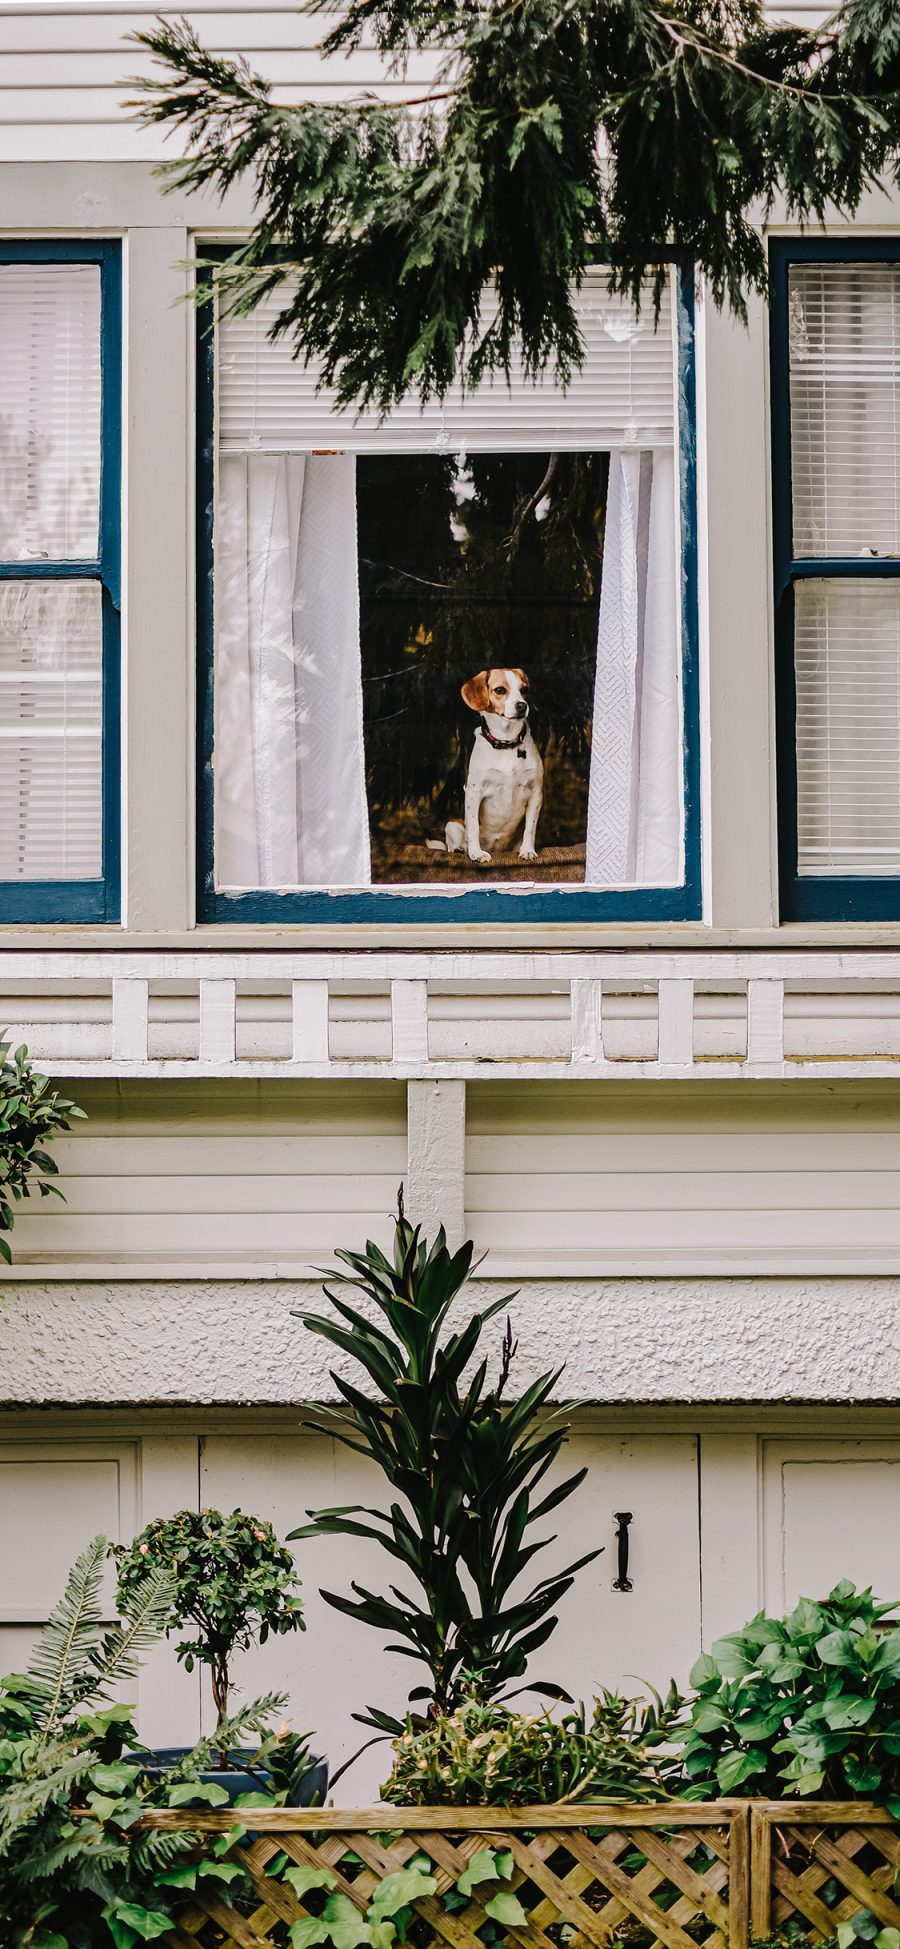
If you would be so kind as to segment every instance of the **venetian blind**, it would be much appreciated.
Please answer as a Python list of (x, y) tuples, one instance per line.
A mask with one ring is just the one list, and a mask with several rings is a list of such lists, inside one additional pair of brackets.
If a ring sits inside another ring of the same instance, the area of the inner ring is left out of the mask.
[(897, 875), (900, 871), (900, 586), (891, 579), (824, 578), (798, 581), (795, 587), (795, 654), (797, 703), (798, 865), (804, 875), (836, 874)]
[(0, 560), (94, 560), (98, 552), (100, 472), (100, 274), (98, 265), (16, 262), (0, 267)]
[(900, 551), (900, 263), (798, 263), (791, 268), (789, 285), (790, 407), (792, 450), (793, 546), (795, 556), (886, 556)]
[(464, 448), (469, 451), (538, 450), (560, 447), (569, 450), (672, 447), (676, 422), (675, 314), (670, 277), (657, 327), (650, 295), (638, 316), (631, 305), (608, 293), (605, 272), (587, 275), (576, 301), (586, 352), (584, 365), (565, 394), (549, 375), (534, 384), (515, 368), (509, 382), (497, 376), (465, 398), (458, 394), (423, 410), (413, 401), (400, 404), (383, 423), (373, 414), (335, 413), (333, 395), (318, 389), (316, 369), (292, 358), (287, 341), (269, 342), (266, 333), (280, 306), (273, 298), (248, 317), (223, 317), (218, 332), (217, 428), (220, 452), (340, 450), (421, 451)]
[(91, 580), (0, 580), (0, 881), (84, 880), (99, 877), (102, 869), (102, 639), (100, 586)]

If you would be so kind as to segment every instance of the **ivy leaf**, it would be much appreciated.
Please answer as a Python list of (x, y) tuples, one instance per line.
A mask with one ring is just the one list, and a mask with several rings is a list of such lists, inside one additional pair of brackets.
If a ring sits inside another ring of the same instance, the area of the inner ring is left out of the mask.
[(199, 1803), (214, 1807), (221, 1806), (228, 1803), (229, 1798), (226, 1788), (215, 1782), (189, 1781), (177, 1783), (168, 1790), (167, 1797), (168, 1805), (174, 1808), (190, 1806)]
[(418, 1868), (405, 1868), (386, 1875), (374, 1890), (369, 1907), (369, 1917), (375, 1922), (382, 1922), (386, 1917), (395, 1915), (400, 1909), (434, 1893), (438, 1885), (433, 1874), (423, 1872)]
[(314, 1889), (334, 1889), (337, 1884), (336, 1877), (329, 1869), (308, 1865), (292, 1864), (284, 1868), (281, 1878), (288, 1883), (298, 1897), (302, 1897)]
[[(330, 1895), (326, 1903), (322, 1918), (327, 1930), (327, 1937), (336, 1949), (360, 1949), (360, 1945), (369, 1945), (371, 1941), (370, 1928), (348, 1896), (339, 1893)], [(306, 1949), (305, 1944), (295, 1945), (293, 1949)]]
[(320, 1918), (310, 1917), (297, 1918), (288, 1931), (292, 1949), (314, 1949), (314, 1945), (323, 1944), (331, 1938), (328, 1927)]
[(528, 1922), (528, 1917), (517, 1895), (509, 1890), (502, 1890), (487, 1900), (484, 1905), (486, 1914), (505, 1927), (526, 1927)]
[(111, 1912), (106, 1918), (110, 1924), (113, 1920), (123, 1925), (141, 1939), (147, 1941), (153, 1940), (169, 1933), (172, 1927), (172, 1916), (155, 1910), (151, 1910), (137, 1903), (117, 1902)]
[(489, 1848), (481, 1848), (474, 1853), (468, 1865), (457, 1878), (456, 1887), (461, 1895), (471, 1896), (476, 1885), (482, 1882), (499, 1878), (500, 1872), (495, 1851)]

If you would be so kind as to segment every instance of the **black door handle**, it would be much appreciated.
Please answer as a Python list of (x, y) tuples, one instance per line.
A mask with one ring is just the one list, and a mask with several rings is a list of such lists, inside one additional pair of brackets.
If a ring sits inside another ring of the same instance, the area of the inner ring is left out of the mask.
[(632, 1592), (634, 1582), (628, 1577), (629, 1557), (629, 1527), (633, 1519), (633, 1514), (629, 1511), (614, 1512), (614, 1520), (617, 1526), (616, 1534), (617, 1556), (617, 1576), (613, 1581), (612, 1588), (621, 1593)]

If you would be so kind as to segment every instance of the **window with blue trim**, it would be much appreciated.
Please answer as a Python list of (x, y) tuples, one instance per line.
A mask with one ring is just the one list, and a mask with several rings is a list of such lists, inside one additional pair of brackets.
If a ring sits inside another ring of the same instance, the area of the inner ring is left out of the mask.
[(118, 794), (120, 249), (115, 243), (0, 242), (0, 747), (0, 921), (104, 921), (118, 919)]
[(698, 913), (692, 296), (690, 280), (673, 267), (658, 323), (610, 295), (599, 267), (578, 295), (586, 362), (568, 391), (514, 374), (431, 408), (406, 403), (385, 421), (337, 412), (327, 391), (270, 329), (277, 304), (244, 317), (200, 315), (200, 633), (208, 652), (201, 669), (202, 915), (205, 919), (684, 918)]
[(781, 883), (783, 916), (803, 920), (900, 918), (900, 239), (780, 243), (773, 247), (773, 340), (774, 523)]

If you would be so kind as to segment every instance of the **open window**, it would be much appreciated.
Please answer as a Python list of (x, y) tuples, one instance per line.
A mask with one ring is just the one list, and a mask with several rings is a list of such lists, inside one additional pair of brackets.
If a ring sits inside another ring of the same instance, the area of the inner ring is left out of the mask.
[(513, 375), (424, 410), (410, 402), (385, 419), (337, 412), (314, 372), (267, 334), (276, 310), (201, 322), (201, 631), (208, 649), (200, 711), (207, 845), (200, 899), (204, 918), (526, 918), (537, 909), (556, 916), (684, 917), (697, 911), (691, 297), (689, 281), (671, 271), (658, 321), (610, 296), (600, 268), (588, 276), (577, 300), (588, 357), (568, 392)]
[(119, 396), (120, 252), (115, 243), (0, 242), (0, 840), (0, 921), (110, 921), (118, 918)]
[(900, 247), (894, 240), (814, 241), (773, 245), (773, 487), (779, 759), (779, 817), (782, 912), (787, 919), (900, 918)]

